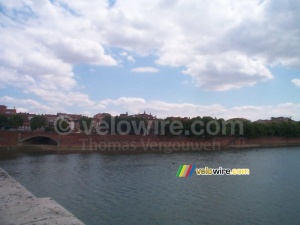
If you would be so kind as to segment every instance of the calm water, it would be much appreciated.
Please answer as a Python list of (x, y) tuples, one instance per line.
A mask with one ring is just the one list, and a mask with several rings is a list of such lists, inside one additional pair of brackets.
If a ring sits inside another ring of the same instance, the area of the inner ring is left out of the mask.
[[(112, 224), (129, 225), (140, 224), (239, 224), (300, 224), (300, 147), (296, 148), (286, 148), (194, 153), (172, 154), (111, 155), (91, 154), (71, 154), (67, 155), (39, 154), (5, 157), (0, 160), (0, 165), (34, 194), (38, 197), (51, 197), (73, 213), (87, 225), (101, 225)], [(247, 167), (252, 171), (250, 176), (193, 176), (189, 178), (177, 178), (175, 175), (180, 164), (195, 164), (199, 167), (226, 167), (230, 168)]]

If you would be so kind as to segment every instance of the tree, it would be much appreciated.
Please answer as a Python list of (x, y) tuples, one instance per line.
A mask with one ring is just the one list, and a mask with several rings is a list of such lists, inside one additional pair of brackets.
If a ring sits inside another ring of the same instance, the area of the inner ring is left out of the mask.
[(45, 128), (45, 127), (47, 123), (47, 121), (45, 117), (41, 115), (36, 115), (38, 116), (34, 116), (30, 121), (30, 126), (32, 130), (41, 129), (41, 128)]
[(244, 122), (243, 124), (244, 132), (244, 136), (248, 138), (252, 138), (255, 137), (255, 133), (253, 123), (249, 121), (248, 122)]
[(62, 133), (68, 133), (70, 130), (70, 124), (63, 119), (59, 118), (61, 119), (58, 119), (56, 123), (53, 125), (57, 127), (54, 128), (57, 132)]
[(107, 128), (108, 133), (112, 134), (112, 130), (116, 131), (114, 130), (116, 130), (115, 126), (117, 125), (115, 123), (113, 128), (112, 126), (113, 126), (112, 122), (112, 118), (113, 118), (110, 114), (106, 114), (102, 120), (104, 122), (107, 124), (108, 124), (108, 130)]
[(204, 136), (210, 136), (209, 131), (208, 133), (208, 129), (211, 129), (211, 131), (215, 131), (216, 128), (214, 124), (211, 125), (213, 126), (208, 127), (207, 125), (210, 121), (214, 120), (212, 117), (208, 116), (203, 116), (205, 117), (201, 117), (203, 118), (201, 119), (204, 125)]
[(2, 128), (6, 128), (4, 127), (8, 125), (8, 120), (7, 116), (3, 115), (0, 115), (0, 130)]
[(82, 130), (89, 129), (91, 125), (92, 121), (92, 118), (91, 117), (83, 116), (82, 116), (79, 121), (80, 129)]
[(55, 130), (52, 124), (52, 126), (48, 125), (50, 126), (46, 126), (45, 128), (45, 132), (54, 132)]
[[(189, 129), (187, 130), (190, 136), (202, 136), (204, 135), (204, 131), (205, 127), (202, 119), (200, 116), (196, 116), (198, 117), (195, 117), (190, 120)], [(203, 132), (201, 131), (202, 129), (203, 131)]]
[(21, 126), (23, 125), (23, 121), (24, 121), (22, 117), (21, 116), (16, 114), (17, 115), (12, 115), (9, 119), (9, 124), (15, 129), (16, 129)]

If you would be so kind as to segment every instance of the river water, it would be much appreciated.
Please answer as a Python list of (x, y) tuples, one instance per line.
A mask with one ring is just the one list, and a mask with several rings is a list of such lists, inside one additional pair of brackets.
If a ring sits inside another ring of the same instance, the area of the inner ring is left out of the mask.
[[(295, 146), (290, 148), (282, 148), (191, 153), (163, 154), (105, 155), (96, 153), (84, 154), (34, 154), (1, 156), (0, 166), (15, 178), (37, 197), (51, 197), (74, 214), (87, 225), (104, 225), (111, 224), (115, 225), (172, 224), (273, 224), (300, 224), (300, 148)], [(176, 174), (180, 164), (193, 164), (199, 167), (250, 168), (251, 175), (245, 176), (198, 176), (194, 173), (191, 177), (183, 178), (177, 178)]]

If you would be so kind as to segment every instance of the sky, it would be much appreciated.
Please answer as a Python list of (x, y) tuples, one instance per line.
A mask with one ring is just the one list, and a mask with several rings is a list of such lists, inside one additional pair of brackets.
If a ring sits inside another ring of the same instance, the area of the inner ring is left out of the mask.
[(280, 116), (290, 117), (300, 121), (300, 1), (294, 0), (188, 0), (88, 0), (0, 0), (0, 104), (16, 108), (18, 112), (25, 112), (42, 114), (62, 112), (80, 114), (91, 116), (97, 113), (107, 112), (116, 115), (127, 112), (131, 114), (141, 113), (145, 111), (161, 118), (172, 116), (192, 117), (197, 116), (209, 116), (226, 119), (241, 117), (254, 120)]

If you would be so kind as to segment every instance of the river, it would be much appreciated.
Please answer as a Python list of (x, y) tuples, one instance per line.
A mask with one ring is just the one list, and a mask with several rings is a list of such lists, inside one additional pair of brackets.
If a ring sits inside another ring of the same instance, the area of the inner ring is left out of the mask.
[[(51, 197), (74, 214), (87, 225), (114, 225), (173, 224), (231, 224), (300, 224), (300, 147), (291, 147), (289, 148), (272, 148), (210, 152), (167, 154), (133, 154), (105, 155), (97, 153), (73, 154), (44, 154), (40, 153), (30, 154), (6, 155), (0, 157), (0, 166), (16, 179), (37, 197)], [(181, 164), (193, 164), (197, 167), (250, 168), (250, 175), (240, 176), (197, 176), (195, 172), (191, 177), (182, 178), (176, 177), (177, 170)]]

